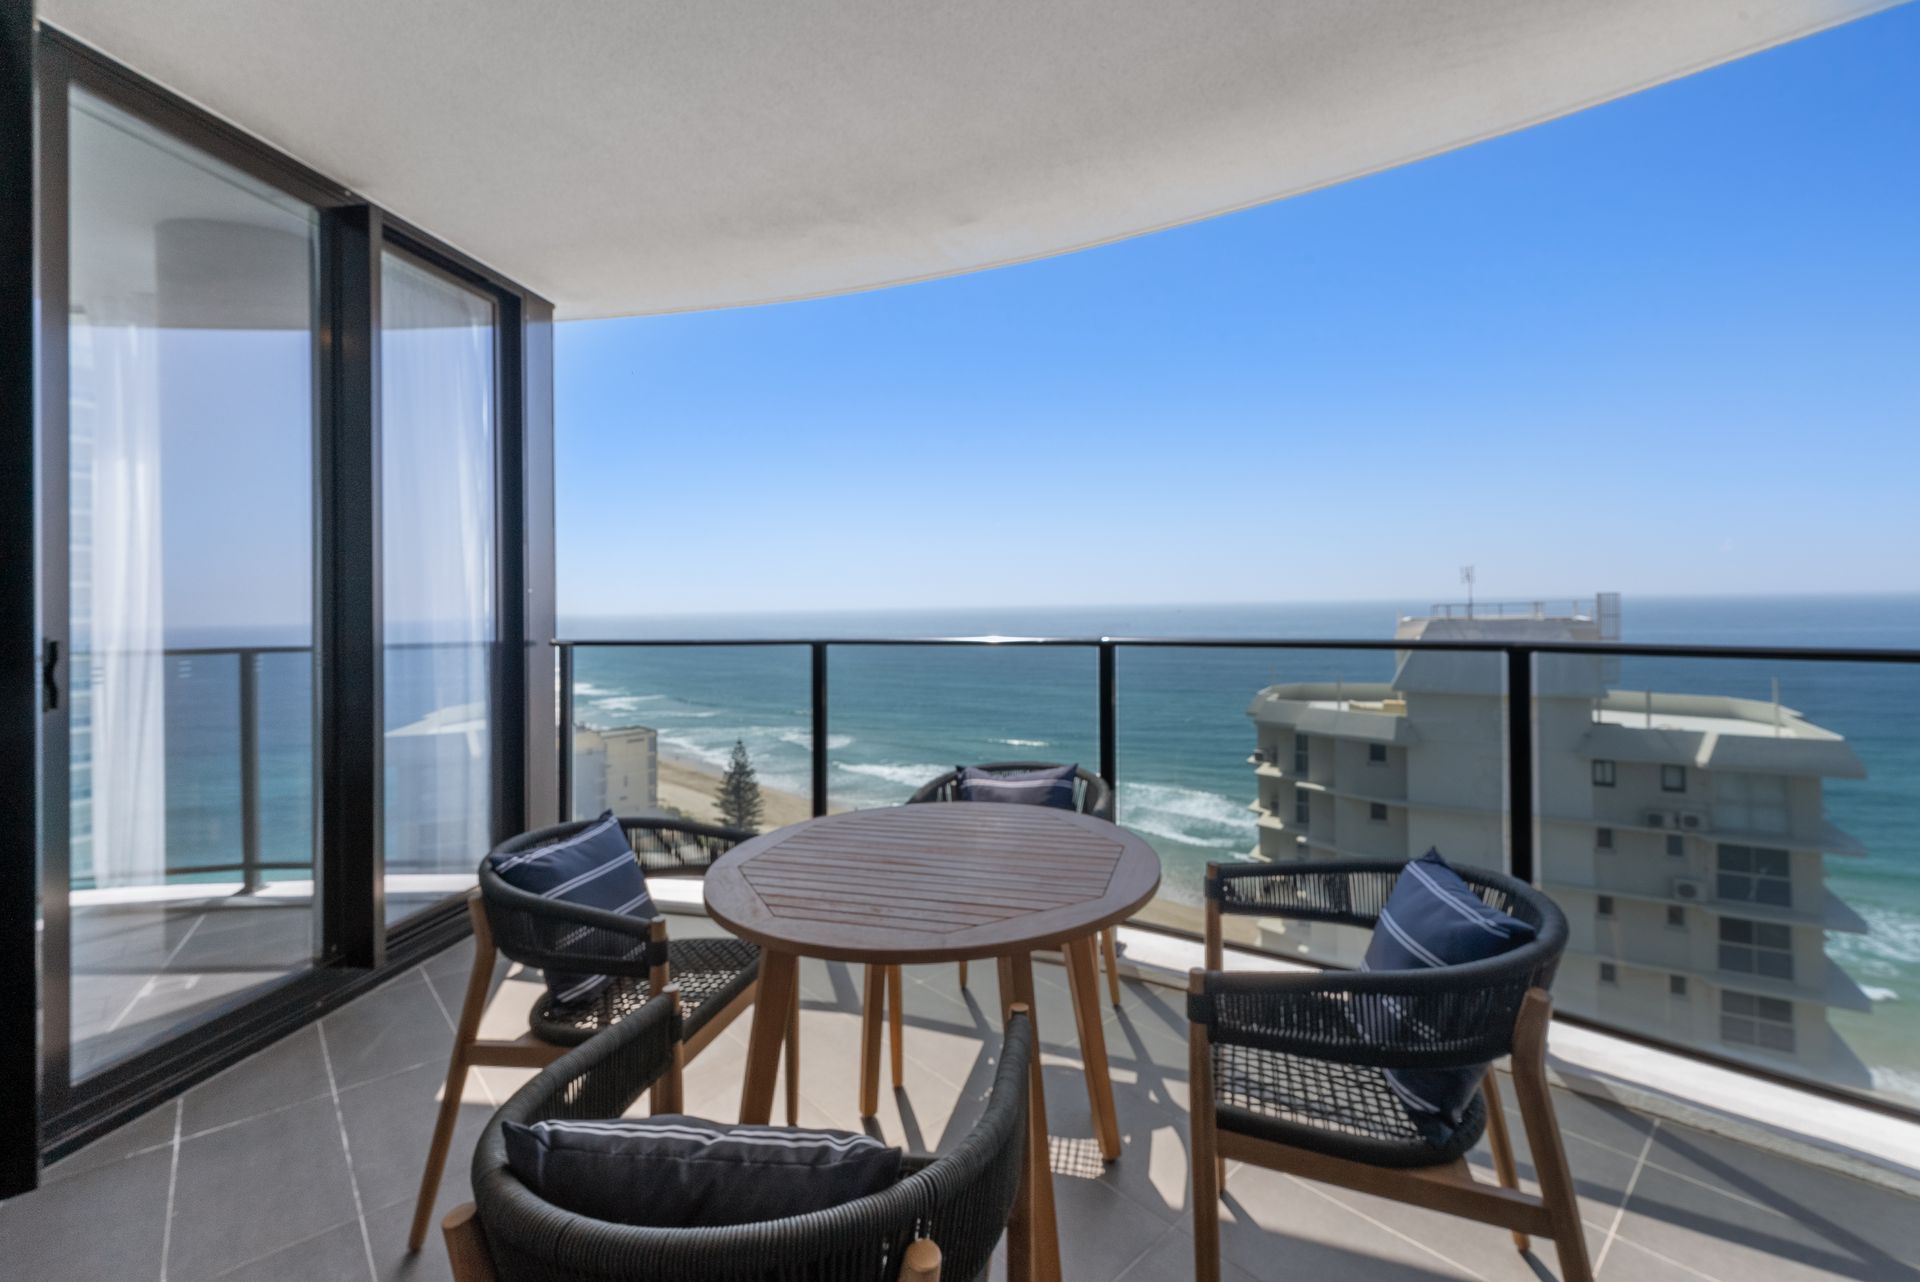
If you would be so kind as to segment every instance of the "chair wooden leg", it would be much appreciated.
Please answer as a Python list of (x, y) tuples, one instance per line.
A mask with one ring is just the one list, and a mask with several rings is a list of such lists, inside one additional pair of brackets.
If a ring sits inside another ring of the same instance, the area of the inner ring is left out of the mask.
[(497, 1276), (484, 1235), (477, 1221), (475, 1204), (468, 1202), (456, 1208), (442, 1222), (443, 1235), (455, 1282), (497, 1282)]
[[(1218, 1151), (1210, 1047), (1205, 1026), (1192, 1023), (1189, 1030), (1190, 1053), (1189, 1086), (1190, 1159), (1193, 1187), (1193, 1228), (1196, 1282), (1220, 1282), (1219, 1204), (1223, 1163)], [(1202, 972), (1194, 971), (1190, 983), (1197, 991)]]
[(1106, 971), (1111, 1003), (1116, 1009), (1122, 1005), (1122, 993), (1117, 961), (1117, 927), (1109, 927), (1101, 933), (1101, 945)]
[(1527, 995), (1516, 1025), (1512, 1059), (1515, 1092), (1531, 1156), (1556, 1245), (1562, 1282), (1592, 1282), (1592, 1272), (1575, 1191), (1546, 1078), (1546, 1039), (1552, 1003), (1544, 991), (1536, 988)]
[(799, 1090), (800, 1052), (799, 1046), (801, 1013), (799, 988), (797, 982), (794, 988), (788, 1032), (785, 1047), (785, 1089), (787, 1125), (798, 1126), (800, 1094)]
[(904, 1063), (903, 1058), (903, 966), (893, 965), (887, 968), (887, 982), (888, 1022), (891, 1085), (894, 1090), (902, 1088)]
[(958, 969), (958, 980), (959, 986), (962, 990), (966, 990), (968, 986), (968, 961), (962, 960), (957, 963)]
[(469, 911), (474, 933), (474, 956), (462, 1009), (455, 1032), (443, 1094), (429, 1148), (408, 1239), (408, 1251), (417, 1252), (424, 1244), (457, 1121), (469, 1067), (469, 1050), (476, 1041), (492, 980), (496, 954), (477, 890), (469, 897)]
[[(1487, 1132), (1497, 1178), (1503, 1188), (1519, 1190), (1518, 1172), (1499, 1088), (1497, 1070), (1490, 1068), (1483, 1082), (1482, 1093), (1486, 1103), (1487, 1117)], [(1512, 1234), (1517, 1249), (1524, 1252), (1530, 1248), (1530, 1239), (1526, 1233), (1515, 1230)]]
[(861, 1075), (859, 1093), (860, 1115), (864, 1118), (876, 1115), (878, 1107), (880, 1039), (885, 1002), (885, 982), (880, 965), (868, 964), (864, 967), (861, 1048)]

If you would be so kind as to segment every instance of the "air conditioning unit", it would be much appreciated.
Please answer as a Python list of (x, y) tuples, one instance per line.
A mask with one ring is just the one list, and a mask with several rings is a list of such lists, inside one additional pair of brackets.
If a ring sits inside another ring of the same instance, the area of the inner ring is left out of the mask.
[(1704, 816), (1696, 812), (1676, 812), (1675, 818), (1677, 826), (1686, 830), (1699, 830), (1705, 827), (1705, 821)]
[(1673, 877), (1671, 883), (1671, 896), (1676, 900), (1687, 902), (1703, 902), (1707, 897), (1707, 884), (1702, 879), (1690, 877)]
[(1667, 812), (1659, 810), (1647, 810), (1644, 815), (1644, 821), (1646, 826), (1658, 829), (1666, 827), (1669, 816)]

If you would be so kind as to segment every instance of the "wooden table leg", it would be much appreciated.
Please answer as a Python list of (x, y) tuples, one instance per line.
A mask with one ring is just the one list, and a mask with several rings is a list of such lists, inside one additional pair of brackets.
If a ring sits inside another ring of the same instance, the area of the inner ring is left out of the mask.
[(886, 968), (890, 1065), (890, 1081), (893, 1090), (899, 1090), (903, 1084), (903, 965), (891, 965)]
[(878, 1107), (880, 1046), (886, 993), (885, 965), (868, 964), (864, 967), (863, 988), (861, 1046), (861, 1073), (859, 1091), (859, 1111), (863, 1118), (876, 1116)]
[(765, 1125), (770, 1122), (785, 1034), (791, 1018), (798, 977), (797, 956), (763, 947), (756, 995), (753, 1006), (740, 1116), (741, 1123)]
[(1049, 1133), (1046, 1115), (1041, 1050), (1041, 1031), (1038, 1027), (1031, 956), (1024, 952), (1000, 960), (1003, 1017), (1014, 1002), (1027, 1005), (1033, 1034), (1033, 1053), (1030, 1069), (1028, 1167), (1021, 1194), (1026, 1203), (1017, 1225), (1025, 1241), (1016, 1241), (1009, 1231), (1009, 1282), (1061, 1282), (1061, 1261), (1050, 1158)]
[(1120, 1157), (1121, 1145), (1105, 1041), (1095, 940), (1090, 937), (1064, 945), (1063, 951), (1068, 971), (1086, 1080), (1096, 1133), (1104, 1161), (1111, 1162)]

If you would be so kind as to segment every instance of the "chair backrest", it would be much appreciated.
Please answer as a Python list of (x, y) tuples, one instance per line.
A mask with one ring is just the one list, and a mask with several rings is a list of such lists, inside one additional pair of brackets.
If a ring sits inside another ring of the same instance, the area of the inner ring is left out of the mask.
[[(1113, 791), (1102, 777), (1081, 767), (1075, 767), (1075, 808), (1082, 813), (1113, 821), (1115, 814)], [(955, 770), (944, 773), (920, 787), (908, 800), (908, 804), (927, 802), (958, 800), (957, 787), (959, 771)], [(973, 768), (998, 773), (1007, 773), (1060, 768), (1063, 763), (1030, 761), (981, 763)]]
[(928, 1237), (939, 1245), (946, 1277), (983, 1277), (1012, 1209), (1023, 1167), (1029, 1061), (1034, 1052), (1030, 1021), (1018, 1014), (1009, 1023), (989, 1100), (976, 1127), (949, 1153), (933, 1159), (908, 1158), (910, 1173), (890, 1189), (828, 1210), (773, 1221), (718, 1228), (682, 1229), (641, 1228), (587, 1219), (545, 1202), (519, 1181), (506, 1164), (503, 1125), (566, 1117), (605, 1117), (609, 1097), (601, 1091), (588, 1106), (576, 1102), (577, 1082), (604, 1074), (604, 1063), (624, 1057), (632, 1016), (555, 1062), (512, 1096), (489, 1123), (476, 1152), (471, 1175), (479, 1217), (496, 1273), (503, 1282), (695, 1277), (702, 1282), (767, 1282), (804, 1277), (813, 1282), (893, 1282), (915, 1240)]
[[(494, 857), (523, 852), (564, 840), (600, 821), (592, 819), (547, 826), (508, 839), (481, 861), (477, 880), (496, 948), (509, 959), (536, 968), (620, 976), (641, 976), (666, 958), (649, 944), (645, 923), (552, 901), (510, 885), (493, 870)], [(721, 855), (752, 835), (736, 829), (669, 818), (623, 817), (618, 821), (647, 876), (701, 876)]]
[[(1415, 971), (1329, 972), (1313, 978), (1290, 974), (1207, 971), (1199, 997), (1189, 999), (1189, 1011), (1217, 1041), (1302, 1052), (1317, 1039), (1336, 1057), (1394, 1067), (1484, 1062), (1510, 1052), (1516, 1019), (1530, 989), (1549, 990), (1569, 936), (1565, 914), (1543, 891), (1504, 874), (1455, 863), (1452, 868), (1484, 902), (1534, 927), (1535, 939), (1505, 954), (1482, 961)], [(1217, 957), (1221, 943), (1216, 912), (1372, 927), (1407, 861), (1355, 859), (1280, 864), (1248, 863), (1209, 865), (1206, 884), (1209, 952)], [(1348, 1040), (1357, 1026), (1365, 1052), (1356, 1056)]]

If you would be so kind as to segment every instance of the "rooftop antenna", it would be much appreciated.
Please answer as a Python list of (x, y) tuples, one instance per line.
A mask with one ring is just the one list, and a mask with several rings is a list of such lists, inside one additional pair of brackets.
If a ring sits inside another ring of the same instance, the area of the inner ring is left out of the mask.
[(1474, 606), (1473, 595), (1476, 574), (1474, 565), (1462, 566), (1459, 572), (1460, 580), (1466, 587), (1467, 593), (1467, 618), (1472, 619)]

